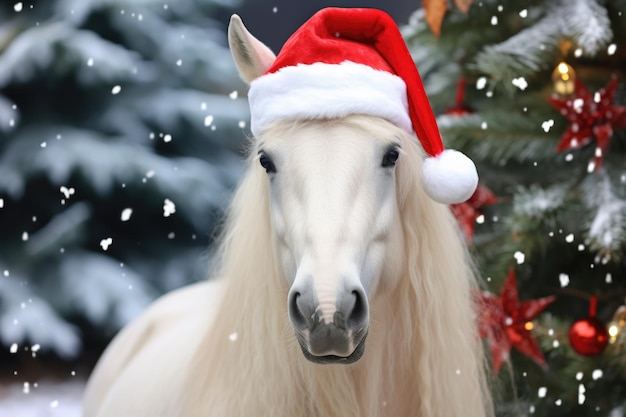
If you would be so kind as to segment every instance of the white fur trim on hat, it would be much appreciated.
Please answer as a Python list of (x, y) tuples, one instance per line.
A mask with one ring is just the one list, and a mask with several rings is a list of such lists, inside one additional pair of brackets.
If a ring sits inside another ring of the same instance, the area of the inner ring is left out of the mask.
[(434, 200), (441, 203), (446, 204), (462, 203), (470, 198), (476, 190), (478, 183), (478, 176), (476, 168), (472, 160), (462, 153), (455, 150), (447, 149), (438, 155), (433, 157), (426, 158), (423, 165), (423, 184), (428, 195)]
[(385, 71), (380, 71), (366, 65), (346, 61), (339, 64), (316, 63), (308, 65), (301, 64), (284, 67), (274, 73), (266, 74), (251, 82), (249, 93), (249, 101), (251, 113), (251, 128), (253, 135), (257, 136), (272, 122), (289, 119), (310, 119), (343, 117), (352, 114), (364, 114), (385, 118), (408, 131), (413, 132), (408, 110), (406, 86), (402, 78)]

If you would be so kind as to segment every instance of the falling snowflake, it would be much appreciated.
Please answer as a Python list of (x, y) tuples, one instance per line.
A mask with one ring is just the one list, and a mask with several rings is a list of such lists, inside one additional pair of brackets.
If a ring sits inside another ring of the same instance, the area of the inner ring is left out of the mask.
[(521, 90), (523, 91), (528, 87), (528, 83), (525, 79), (524, 77), (517, 77), (519, 78), (515, 78), (512, 80), (512, 84), (517, 87)]
[(112, 238), (107, 238), (103, 239), (100, 241), (100, 245), (104, 251), (107, 251), (108, 249), (112, 244)]
[(126, 208), (122, 211), (121, 216), (121, 221), (125, 222), (129, 220), (131, 216), (133, 211), (132, 208)]
[(544, 398), (546, 396), (547, 392), (547, 388), (545, 387), (540, 387), (538, 390), (538, 397), (540, 398)]
[(119, 85), (117, 85), (113, 87), (111, 92), (112, 92), (113, 95), (116, 95), (120, 93), (121, 91), (121, 86)]
[(23, 3), (21, 2), (19, 2), (14, 5), (14, 11), (17, 12), (21, 12), (23, 9)]
[(176, 208), (174, 203), (170, 200), (169, 199), (165, 199), (163, 207), (164, 214), (164, 217), (168, 217), (176, 212)]
[(578, 391), (578, 404), (583, 405), (586, 399), (585, 394), (586, 390), (583, 384), (579, 384)]
[(68, 188), (64, 186), (62, 186), (60, 187), (60, 191), (65, 197), (65, 199), (69, 199), (71, 195), (74, 195), (75, 193), (75, 189), (72, 187)]
[(543, 122), (541, 126), (546, 133), (550, 131), (550, 129), (554, 126), (554, 122), (555, 123), (553, 119), (549, 119), (549, 120)]
[(238, 97), (238, 91), (236, 90), (234, 91), (232, 91), (229, 95), (230, 98), (233, 99), (237, 99)]
[(204, 126), (209, 126), (213, 123), (214, 117), (211, 115), (209, 115), (205, 117), (204, 122)]
[(607, 49), (607, 54), (610, 55), (614, 55), (616, 51), (617, 47), (617, 45), (615, 44), (610, 44)]

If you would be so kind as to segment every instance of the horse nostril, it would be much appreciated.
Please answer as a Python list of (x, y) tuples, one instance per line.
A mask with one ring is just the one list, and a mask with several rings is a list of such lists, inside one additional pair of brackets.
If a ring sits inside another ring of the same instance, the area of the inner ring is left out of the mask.
[(300, 309), (299, 302), (301, 297), (301, 293), (297, 291), (292, 291), (289, 295), (288, 307), (289, 315), (291, 321), (294, 326), (300, 329), (304, 329), (308, 327), (306, 317), (304, 312)]
[(368, 316), (368, 312), (367, 301), (366, 297), (363, 291), (358, 290), (352, 291), (353, 301), (352, 310), (347, 312), (347, 323), (350, 329), (360, 329), (366, 324)]

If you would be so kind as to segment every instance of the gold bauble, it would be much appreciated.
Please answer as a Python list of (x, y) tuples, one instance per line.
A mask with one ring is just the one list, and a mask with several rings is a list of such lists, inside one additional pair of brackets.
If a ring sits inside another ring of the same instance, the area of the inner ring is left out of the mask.
[(612, 319), (608, 324), (609, 342), (614, 343), (626, 329), (626, 305), (621, 305), (616, 311)]
[(559, 95), (569, 95), (573, 94), (575, 90), (576, 75), (574, 70), (568, 63), (562, 62), (557, 65), (552, 74), (552, 77), (554, 92)]

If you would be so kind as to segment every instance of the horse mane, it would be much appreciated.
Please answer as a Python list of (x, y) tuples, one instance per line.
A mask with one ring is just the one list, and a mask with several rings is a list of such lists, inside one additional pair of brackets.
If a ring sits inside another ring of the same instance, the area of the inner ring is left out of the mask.
[(303, 123), (316, 123), (321, 132), (327, 123), (345, 123), (374, 135), (392, 135), (401, 141), (402, 155), (396, 167), (396, 193), (404, 230), (405, 256), (394, 261), (403, 262), (402, 276), (394, 286), (380, 288), (371, 301), (371, 326), (364, 357), (353, 365), (324, 366), (310, 363), (303, 358), (287, 317), (288, 280), (283, 276), (270, 224), (268, 178), (256, 159), (256, 152), (250, 152), (247, 171), (234, 196), (217, 255), (219, 264), (212, 279), (224, 279), (226, 288), (213, 326), (205, 332), (188, 369), (186, 389), (181, 395), (182, 416), (226, 415), (232, 417), (259, 415), (278, 417), (308, 416), (313, 417), (452, 416), (479, 417), (493, 416), (481, 344), (476, 329), (471, 293), (476, 287), (472, 265), (455, 220), (446, 206), (433, 202), (423, 191), (420, 178), (423, 155), (416, 138), (382, 119), (365, 116), (351, 116), (337, 120), (280, 122), (270, 129), (297, 130)]

